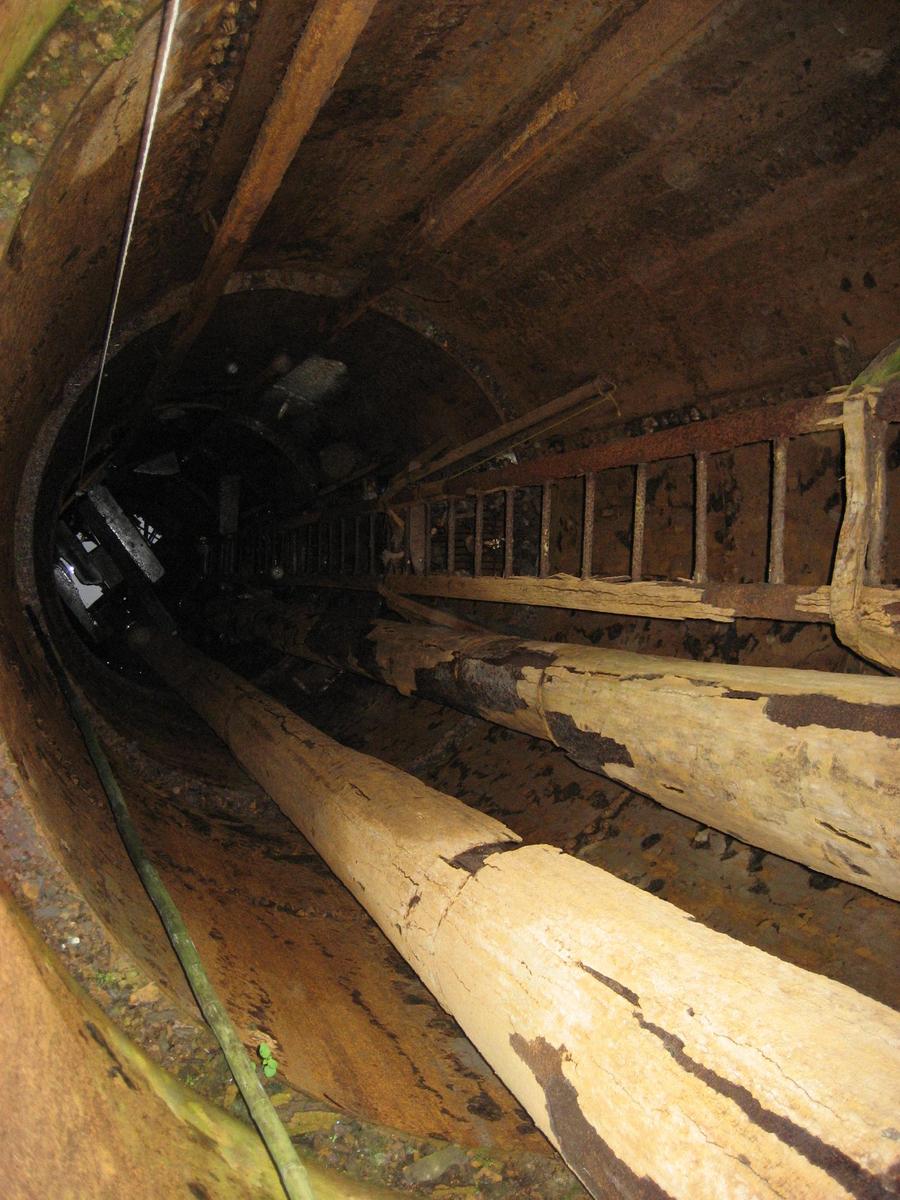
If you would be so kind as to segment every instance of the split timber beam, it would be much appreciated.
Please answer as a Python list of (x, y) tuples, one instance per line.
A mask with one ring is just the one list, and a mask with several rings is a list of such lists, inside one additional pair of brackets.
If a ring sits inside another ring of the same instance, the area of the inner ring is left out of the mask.
[[(377, 591), (383, 588), (392, 595), (425, 597), (549, 607), (614, 615), (676, 620), (708, 620), (726, 624), (741, 618), (832, 624), (830, 584), (816, 588), (786, 584), (695, 583), (652, 580), (630, 581), (580, 577), (562, 573), (549, 576), (476, 576), (436, 574), (420, 575), (396, 573), (382, 577), (356, 576), (284, 575), (286, 585), (353, 591)], [(867, 623), (890, 632), (898, 600), (897, 588), (864, 587), (857, 593)]]
[(550, 1139), (594, 1197), (712, 1200), (727, 1197), (809, 1200), (889, 1200), (895, 1193), (897, 1150), (893, 1132), (900, 1103), (900, 1016), (852, 989), (771, 957), (705, 927), (666, 902), (549, 846), (525, 845), (503, 825), (393, 767), (337, 743), (231, 672), (164, 634), (145, 633), (142, 653), (149, 664), (211, 725), (361, 903)]
[[(565, 574), (542, 577), (520, 576), (511, 577), (444, 575), (392, 575), (385, 578), (385, 586), (397, 594), (565, 608), (616, 615), (680, 620), (697, 619), (728, 623), (739, 617), (786, 621), (830, 623), (830, 586), (813, 588), (791, 585), (670, 582), (666, 581), (585, 579)], [(897, 601), (894, 589), (865, 589), (874, 607)]]
[(251, 600), (210, 605), (212, 626), (239, 640), (261, 639), (283, 651), (365, 674), (406, 694), (427, 698), (556, 744), (581, 767), (602, 773), (676, 811), (758, 847), (890, 897), (900, 900), (900, 680), (788, 669), (733, 666), (683, 660), (392, 621), (350, 621), (312, 615), (295, 607)]
[(257, 226), (314, 121), (332, 91), (378, 0), (318, 0), (296, 47), (277, 92), (269, 108), (234, 193), (167, 348), (148, 386), (146, 400), (149, 405), (161, 397), (210, 317)]

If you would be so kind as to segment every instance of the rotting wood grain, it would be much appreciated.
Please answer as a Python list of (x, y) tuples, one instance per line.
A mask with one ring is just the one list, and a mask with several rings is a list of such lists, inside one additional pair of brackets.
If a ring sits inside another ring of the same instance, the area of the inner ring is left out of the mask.
[(758, 847), (895, 899), (900, 899), (900, 847), (896, 818), (900, 796), (900, 679), (797, 670), (702, 663), (585, 646), (521, 640), (503, 635), (400, 622), (316, 618), (300, 608), (263, 600), (213, 604), (208, 611), (212, 626), (238, 639), (262, 639), (281, 650), (365, 674), (406, 694), (426, 698), (553, 742), (585, 769), (603, 773), (677, 811)]
[[(697, 1200), (734, 1196), (804, 1200), (886, 1200), (895, 1194), (898, 1163), (895, 1122), (900, 1105), (900, 1016), (847, 988), (709, 930), (666, 902), (547, 846), (523, 846), (507, 828), (378, 760), (341, 746), (226, 669), (169, 637), (155, 633), (141, 651), (153, 668), (201, 714), (325, 858), (535, 1119), (594, 1196), (617, 1195)], [(452, 863), (468, 851), (486, 854), (473, 873)]]

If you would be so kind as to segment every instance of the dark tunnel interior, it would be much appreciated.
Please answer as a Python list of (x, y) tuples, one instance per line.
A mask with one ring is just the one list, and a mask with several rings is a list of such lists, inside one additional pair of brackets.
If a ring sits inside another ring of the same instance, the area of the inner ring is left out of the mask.
[[(71, 1196), (279, 1197), (282, 1192), (233, 1078), (127, 852), (35, 626), (44, 629), (88, 711), (144, 841), (256, 1066), (262, 1044), (278, 1059), (265, 1086), (321, 1197), (564, 1200), (586, 1197), (891, 1197), (897, 1188), (888, 1078), (899, 1006), (896, 818), (900, 772), (900, 362), (898, 358), (898, 7), (887, 1), (667, 0), (166, 0), (14, 3), (0, 23), (0, 217), (0, 953), (9, 1059), (25, 1035), (56, 1047), (43, 1079), (18, 1064), (0, 1074), (15, 1198), (69, 1187)], [(98, 374), (163, 22), (179, 10), (104, 369)]]

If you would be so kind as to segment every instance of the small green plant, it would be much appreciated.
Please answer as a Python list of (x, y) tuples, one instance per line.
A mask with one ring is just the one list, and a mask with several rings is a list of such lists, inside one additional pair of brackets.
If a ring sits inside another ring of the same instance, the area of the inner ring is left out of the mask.
[(261, 1043), (258, 1049), (259, 1056), (262, 1061), (262, 1067), (265, 1077), (271, 1079), (276, 1075), (278, 1068), (277, 1062), (272, 1055), (271, 1048), (265, 1043)]

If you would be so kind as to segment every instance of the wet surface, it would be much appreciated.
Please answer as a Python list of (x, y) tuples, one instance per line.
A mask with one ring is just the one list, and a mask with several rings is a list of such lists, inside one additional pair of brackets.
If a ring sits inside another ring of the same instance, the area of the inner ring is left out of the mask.
[(126, 793), (142, 797), (138, 820), (149, 850), (184, 914), (202, 956), (247, 1042), (269, 1042), (288, 1079), (302, 1090), (352, 1114), (422, 1136), (435, 1135), (468, 1144), (542, 1150), (546, 1144), (446, 1014), (423, 987), (359, 905), (272, 802), (248, 780), (240, 788), (224, 789), (199, 781), (173, 785), (168, 772), (156, 777), (149, 763), (137, 774), (133, 756), (115, 761)]
[[(192, 727), (191, 715), (171, 709), (160, 719), (151, 743), (155, 762), (96, 717), (151, 856), (186, 920), (211, 977), (250, 1050), (266, 1042), (278, 1057), (278, 1075), (265, 1084), (293, 1139), (328, 1167), (398, 1189), (453, 1198), (475, 1195), (507, 1200), (574, 1200), (585, 1193), (452, 1019), (445, 1013), (317, 854), (207, 731)], [(151, 978), (109, 934), (78, 893), (32, 824), (12, 773), (0, 770), (0, 866), (41, 935), (104, 1010), (157, 1061), (211, 1101), (249, 1120), (224, 1060), (176, 972)], [(193, 735), (185, 744), (172, 737), (180, 725)], [(175, 764), (186, 757), (196, 772), (184, 772)]]

